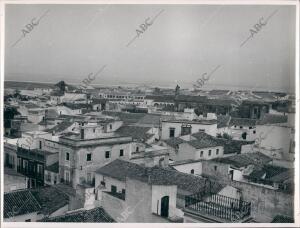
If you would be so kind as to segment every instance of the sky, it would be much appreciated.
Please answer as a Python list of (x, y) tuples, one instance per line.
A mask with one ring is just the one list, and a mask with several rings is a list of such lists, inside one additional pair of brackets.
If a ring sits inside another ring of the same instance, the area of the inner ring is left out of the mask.
[[(80, 83), (90, 75), (102, 70), (91, 82), (92, 84), (111, 85), (144, 85), (174, 87), (178, 84), (183, 88), (190, 87), (205, 74), (210, 76), (204, 86), (210, 88), (259, 88), (267, 90), (293, 92), (295, 88), (295, 6), (249, 5), (245, 6), (231, 5), (98, 5), (19, 5), (6, 5), (5, 16), (5, 80), (48, 82), (56, 82), (63, 80), (69, 83)], [(25, 26), (31, 22), (38, 24), (24, 32)], [(142, 30), (140, 25), (146, 23), (150, 24)], [(39, 23), (35, 22), (42, 16)], [(253, 27), (261, 22), (260, 26)]]

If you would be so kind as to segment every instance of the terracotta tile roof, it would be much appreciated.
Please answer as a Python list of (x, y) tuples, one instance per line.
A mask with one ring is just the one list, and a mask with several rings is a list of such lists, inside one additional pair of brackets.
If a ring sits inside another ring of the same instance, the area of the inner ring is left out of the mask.
[(28, 109), (39, 108), (41, 107), (33, 103), (31, 103), (19, 102), (19, 104), (26, 107)]
[(143, 113), (127, 113), (121, 112), (107, 111), (103, 111), (102, 114), (110, 116), (117, 117), (122, 121), (123, 121), (125, 125), (134, 124), (136, 123), (147, 114)]
[(193, 124), (197, 124), (210, 125), (218, 123), (216, 119), (196, 119), (192, 120), (182, 119), (171, 119), (167, 120), (161, 120), (164, 122), (180, 123)]
[[(187, 191), (191, 193), (196, 193), (202, 191), (205, 187), (206, 179), (201, 177), (196, 176), (189, 174), (182, 173), (173, 169), (167, 168), (157, 167), (159, 166), (151, 167), (145, 167), (129, 162), (123, 160), (117, 159), (110, 163), (97, 170), (96, 173), (120, 180), (121, 181), (125, 181), (127, 176), (140, 181), (149, 183), (155, 185), (176, 185), (180, 189)], [(211, 186), (214, 186), (211, 192), (218, 192), (223, 186), (216, 183)]]
[(231, 118), (230, 122), (229, 123), (230, 126), (255, 126), (256, 124), (256, 119), (242, 118)]
[(294, 182), (294, 169), (291, 169), (287, 170), (271, 177), (270, 180), (277, 183), (283, 183)]
[(91, 105), (89, 104), (84, 104), (68, 103), (63, 103), (63, 106), (65, 106), (73, 110), (83, 109), (87, 109), (91, 108)]
[(41, 222), (70, 222), (83, 223), (81, 222), (90, 223), (110, 223), (115, 222), (106, 212), (102, 207), (98, 207), (90, 210), (80, 210), (68, 213), (67, 214), (55, 217), (43, 219)]
[(123, 126), (118, 129), (117, 129), (116, 133), (123, 136), (130, 136), (134, 139), (141, 141), (145, 141), (153, 136), (153, 134), (148, 134), (147, 132), (152, 128), (148, 127), (130, 126)]
[[(262, 167), (255, 167), (255, 170), (249, 174), (249, 178), (261, 180), (262, 179), (272, 182), (281, 183), (286, 183), (293, 182), (294, 174), (294, 169), (289, 169), (287, 168), (270, 165), (266, 165)], [(263, 177), (264, 175), (264, 179)]]
[(237, 103), (236, 102), (235, 100), (227, 99), (207, 99), (206, 103), (205, 101), (204, 104), (208, 105), (217, 106), (231, 106)]
[(55, 173), (59, 173), (59, 162), (57, 162), (53, 164), (46, 167), (45, 170), (47, 170)]
[(40, 205), (41, 206), (41, 210), (40, 210), (44, 215), (48, 215), (54, 212), (69, 203), (69, 198), (63, 193), (55, 188), (51, 186), (46, 186), (48, 187), (43, 187), (30, 190), (32, 194), (36, 199)]
[(50, 96), (63, 96), (64, 94), (64, 92), (58, 91), (52, 91), (50, 94)]
[(167, 144), (167, 145), (173, 148), (175, 148), (180, 144), (186, 142), (186, 141), (180, 138), (176, 137), (177, 138), (171, 138), (163, 141)]
[(144, 98), (147, 99), (154, 100), (154, 102), (168, 102), (170, 103), (174, 102), (175, 96), (173, 95), (148, 95)]
[(189, 142), (179, 137), (175, 138), (171, 138), (167, 140), (164, 140), (165, 143), (170, 146), (174, 148), (178, 145), (182, 143), (188, 143), (196, 148), (202, 148), (218, 146), (223, 146), (224, 150), (224, 154), (236, 153), (240, 153), (242, 144), (243, 145), (245, 145), (254, 143), (254, 141), (248, 141), (232, 140), (221, 138), (214, 137), (205, 133), (206, 132), (198, 132), (191, 135), (192, 138), (196, 139)]
[(217, 118), (217, 128), (221, 128), (225, 127), (229, 125), (229, 122), (231, 117), (228, 115), (218, 115)]
[(142, 125), (146, 126), (144, 125), (153, 126), (159, 126), (161, 118), (163, 118), (163, 116), (162, 115), (152, 114), (146, 114), (145, 116), (140, 119), (139, 120), (136, 124), (137, 125)]
[(265, 155), (259, 152), (254, 152), (256, 153), (248, 153), (235, 155), (227, 157), (219, 158), (212, 159), (212, 161), (220, 162), (221, 163), (230, 164), (237, 168), (244, 167), (248, 166), (249, 165), (261, 166), (270, 162), (272, 159)]
[(294, 223), (294, 218), (293, 218), (286, 216), (280, 215), (276, 215), (271, 222), (272, 223)]
[(59, 133), (65, 130), (74, 124), (74, 122), (73, 121), (65, 120), (63, 121), (52, 128), (47, 130), (47, 132)]
[(92, 100), (91, 104), (93, 105), (100, 104), (105, 104), (107, 101), (107, 99), (95, 99), (97, 98), (93, 99)]
[(250, 141), (234, 140), (222, 138), (217, 138), (218, 141), (223, 143), (224, 150), (224, 154), (239, 153), (241, 152), (241, 147), (244, 145), (253, 144), (256, 142), (254, 141)]
[(56, 188), (56, 189), (65, 194), (71, 197), (77, 196), (76, 195), (76, 190), (69, 185), (62, 183), (58, 183), (60, 184), (53, 185), (52, 187)]
[(268, 102), (263, 100), (258, 100), (257, 98), (253, 98), (248, 100), (243, 100), (242, 103), (243, 105), (247, 105), (251, 104), (249, 105), (255, 105), (253, 104), (258, 105), (269, 105), (269, 104)]
[(224, 139), (217, 138), (210, 135), (204, 132), (198, 132), (191, 135), (198, 140), (193, 140), (189, 142), (188, 143), (198, 149), (205, 148), (221, 146), (225, 147), (224, 148), (224, 153), (226, 144), (228, 144), (228, 140)]
[(215, 140), (206, 139), (203, 139), (199, 140), (193, 140), (185, 142), (187, 143), (193, 147), (197, 149), (200, 149), (214, 147), (223, 146), (223, 143), (219, 142)]
[(268, 114), (265, 114), (262, 119), (257, 122), (258, 125), (273, 124), (283, 123), (287, 123), (288, 119), (288, 116), (287, 115), (283, 116), (285, 115)]
[(264, 170), (260, 169), (256, 169), (252, 171), (248, 176), (250, 179), (261, 179), (266, 173)]
[(183, 102), (189, 102), (204, 103), (208, 101), (206, 100), (208, 100), (206, 96), (199, 96), (183, 95), (178, 95), (180, 96), (176, 97), (176, 101)]
[(4, 208), (3, 215), (4, 213), (4, 218), (14, 217), (15, 216), (27, 214), (40, 211), (41, 207), (37, 200), (35, 198), (30, 191), (26, 189), (27, 190), (19, 190), (7, 193), (4, 193)]

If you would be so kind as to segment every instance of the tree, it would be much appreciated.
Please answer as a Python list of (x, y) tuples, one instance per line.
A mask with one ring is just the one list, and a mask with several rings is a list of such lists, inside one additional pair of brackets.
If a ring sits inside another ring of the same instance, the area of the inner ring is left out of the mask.
[(21, 94), (21, 91), (18, 89), (16, 89), (14, 93), (13, 97), (18, 98), (20, 98)]
[(65, 92), (65, 91), (67, 84), (63, 81), (61, 81), (56, 84), (54, 85), (59, 88), (61, 92)]
[(222, 137), (229, 140), (232, 140), (232, 136), (231, 136), (227, 133), (223, 133), (223, 136)]
[(6, 128), (10, 128), (11, 126), (11, 121), (14, 117), (16, 115), (20, 115), (20, 114), (17, 110), (16, 108), (12, 107), (7, 107), (6, 109), (5, 107), (4, 114), (4, 127)]

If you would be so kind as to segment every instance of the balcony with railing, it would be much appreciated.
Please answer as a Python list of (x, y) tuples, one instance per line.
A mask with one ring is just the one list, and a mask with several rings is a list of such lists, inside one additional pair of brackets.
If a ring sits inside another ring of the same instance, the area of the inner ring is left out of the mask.
[(34, 149), (29, 149), (18, 147), (17, 151), (17, 155), (20, 157), (21, 157), (32, 160), (42, 162), (42, 163), (45, 162), (45, 152), (40, 150)]
[(185, 197), (185, 211), (199, 217), (207, 219), (216, 222), (243, 222), (250, 218), (251, 212), (251, 203), (245, 201), (232, 198), (217, 194), (205, 197), (202, 192)]
[(43, 172), (38, 172), (32, 169), (30, 169), (26, 167), (25, 168), (20, 166), (17, 166), (17, 171), (22, 174), (30, 178), (32, 178), (43, 181), (44, 180), (44, 176)]

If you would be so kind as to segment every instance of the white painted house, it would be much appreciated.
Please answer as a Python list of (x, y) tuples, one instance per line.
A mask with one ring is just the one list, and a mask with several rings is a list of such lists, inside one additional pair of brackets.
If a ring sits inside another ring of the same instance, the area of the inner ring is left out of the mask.
[(204, 132), (212, 136), (216, 136), (217, 130), (217, 120), (215, 119), (199, 119), (195, 120), (163, 120), (161, 123), (161, 140), (165, 140), (171, 138), (179, 137), (179, 136), (191, 134), (199, 132)]

